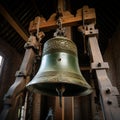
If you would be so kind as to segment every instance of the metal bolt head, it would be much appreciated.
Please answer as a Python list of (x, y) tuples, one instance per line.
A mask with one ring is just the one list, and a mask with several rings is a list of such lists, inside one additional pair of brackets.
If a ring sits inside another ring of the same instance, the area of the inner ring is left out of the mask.
[(101, 67), (101, 63), (100, 62), (96, 65), (99, 67)]
[(107, 102), (108, 105), (111, 105), (112, 103), (111, 99), (110, 101), (109, 99)]
[(106, 91), (107, 94), (110, 94), (111, 93), (110, 88), (107, 88)]

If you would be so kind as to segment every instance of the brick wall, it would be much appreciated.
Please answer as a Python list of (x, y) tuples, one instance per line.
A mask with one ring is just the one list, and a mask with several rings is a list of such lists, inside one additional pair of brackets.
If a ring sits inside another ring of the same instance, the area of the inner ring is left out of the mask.
[(5, 40), (0, 39), (0, 55), (2, 55), (4, 59), (4, 62), (0, 77), (0, 112), (2, 108), (3, 98), (5, 94), (9, 88), (13, 83), (15, 79), (15, 74), (18, 69), (19, 71), (19, 67), (21, 63), (22, 59), (21, 55), (17, 53), (15, 49), (14, 49), (9, 45), (5, 42), (3, 41)]

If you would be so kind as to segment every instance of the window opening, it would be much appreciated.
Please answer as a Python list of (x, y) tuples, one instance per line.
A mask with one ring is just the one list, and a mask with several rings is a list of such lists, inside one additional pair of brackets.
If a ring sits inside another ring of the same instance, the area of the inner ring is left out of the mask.
[(0, 74), (1, 74), (3, 63), (3, 58), (0, 54)]
[(2, 63), (2, 56), (0, 56), (0, 67)]

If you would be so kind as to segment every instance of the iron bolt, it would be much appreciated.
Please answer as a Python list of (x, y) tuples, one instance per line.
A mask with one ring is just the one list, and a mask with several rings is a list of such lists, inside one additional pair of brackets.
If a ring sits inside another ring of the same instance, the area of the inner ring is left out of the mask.
[(101, 67), (101, 63), (100, 62), (96, 65), (99, 67)]
[(109, 100), (106, 102), (110, 105), (113, 103), (111, 102), (113, 101)]
[(111, 93), (110, 88), (107, 88), (106, 91), (107, 94), (110, 94)]

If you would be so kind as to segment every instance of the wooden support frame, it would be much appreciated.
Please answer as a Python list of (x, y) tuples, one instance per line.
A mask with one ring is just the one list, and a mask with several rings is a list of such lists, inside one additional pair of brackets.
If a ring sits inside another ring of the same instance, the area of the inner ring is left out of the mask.
[[(65, 11), (61, 14), (63, 15), (62, 18), (62, 23), (63, 27), (70, 26), (74, 26), (79, 25), (81, 24), (83, 20), (83, 15), (84, 17), (84, 21), (87, 25), (87, 23), (91, 23), (91, 22), (95, 23), (96, 19), (95, 10), (94, 8), (90, 8), (87, 6), (83, 6), (83, 8), (77, 10), (77, 12), (75, 16), (73, 15), (68, 11)], [(45, 18), (41, 17), (37, 17), (32, 21), (31, 21), (29, 26), (29, 30), (30, 34), (32, 31), (33, 33), (37, 31), (38, 28), (43, 31), (49, 31), (49, 30), (57, 28), (56, 13), (53, 13), (50, 18), (46, 21)], [(39, 25), (38, 27), (38, 23), (40, 23)]]
[[(99, 86), (100, 96), (100, 101), (102, 109), (104, 116), (104, 120), (119, 120), (120, 118), (120, 109), (118, 104), (117, 97), (115, 96), (119, 95), (119, 94), (116, 87), (113, 87), (109, 78), (108, 77), (106, 70), (106, 68), (98, 69), (96, 67), (95, 73), (96, 71), (97, 81)], [(98, 63), (103, 63), (103, 59), (101, 54), (97, 40), (97, 37), (95, 36), (93, 36), (88, 38), (89, 46), (91, 54), (91, 55), (93, 62), (97, 63), (100, 64)]]
[(26, 50), (21, 66), (20, 65), (20, 70), (16, 72), (16, 77), (15, 81), (12, 86), (11, 86), (6, 94), (5, 93), (4, 100), (4, 104), (3, 109), (0, 115), (0, 119), (2, 120), (6, 120), (7, 117), (9, 112), (10, 112), (11, 109), (14, 109), (14, 102), (15, 102), (18, 95), (25, 89), (26, 85), (30, 80), (30, 76), (32, 73), (33, 62), (34, 62), (36, 55), (36, 50), (34, 49), (39, 48), (40, 48), (40, 42), (38, 41), (37, 40), (35, 36), (30, 36), (27, 43), (25, 44)]
[[(63, 23), (63, 27), (69, 26), (73, 26), (80, 25), (83, 21), (83, 15), (84, 17), (84, 25), (88, 24), (90, 25), (86, 27), (88, 28), (83, 29), (83, 27), (79, 27), (78, 30), (82, 32), (83, 32), (84, 35), (87, 36), (89, 45), (90, 56), (93, 62), (91, 65), (94, 70), (96, 71), (97, 81), (99, 86), (100, 96), (100, 101), (105, 120), (119, 120), (120, 110), (117, 99), (116, 95), (119, 95), (117, 88), (112, 86), (111, 82), (107, 75), (106, 69), (108, 69), (109, 68), (108, 63), (106, 63), (103, 61), (102, 54), (101, 54), (97, 40), (98, 34), (98, 30), (94, 28), (96, 18), (94, 9), (90, 9), (86, 6), (82, 7), (84, 8), (78, 10), (76, 16), (74, 17), (71, 13), (67, 11), (63, 12), (62, 23)], [(36, 17), (35, 20), (31, 21), (29, 28), (29, 31), (34, 33), (35, 32), (36, 32), (38, 28), (41, 30), (47, 31), (51, 29), (55, 29), (57, 26), (55, 16), (56, 18), (56, 14), (54, 13), (47, 22), (44, 18), (42, 18)], [(38, 23), (42, 23), (39, 25), (38, 27)], [(85, 29), (89, 28), (88, 29), (88, 30)]]
[(98, 31), (99, 30), (95, 29), (95, 25), (96, 24), (92, 23), (88, 25), (83, 26), (85, 27), (83, 28), (82, 26), (78, 27), (78, 30), (84, 33), (85, 39), (88, 43), (88, 50), (90, 54), (91, 62), (91, 69), (94, 70), (95, 70), (97, 79), (97, 81), (99, 88), (98, 88), (100, 92), (99, 99), (100, 97), (100, 102), (104, 118), (104, 120), (119, 120), (120, 112), (120, 108), (118, 104), (117, 95), (119, 95), (119, 93), (116, 87), (113, 87), (109, 78), (106, 71), (109, 67), (108, 63), (103, 61), (102, 55), (99, 47), (98, 40)]

